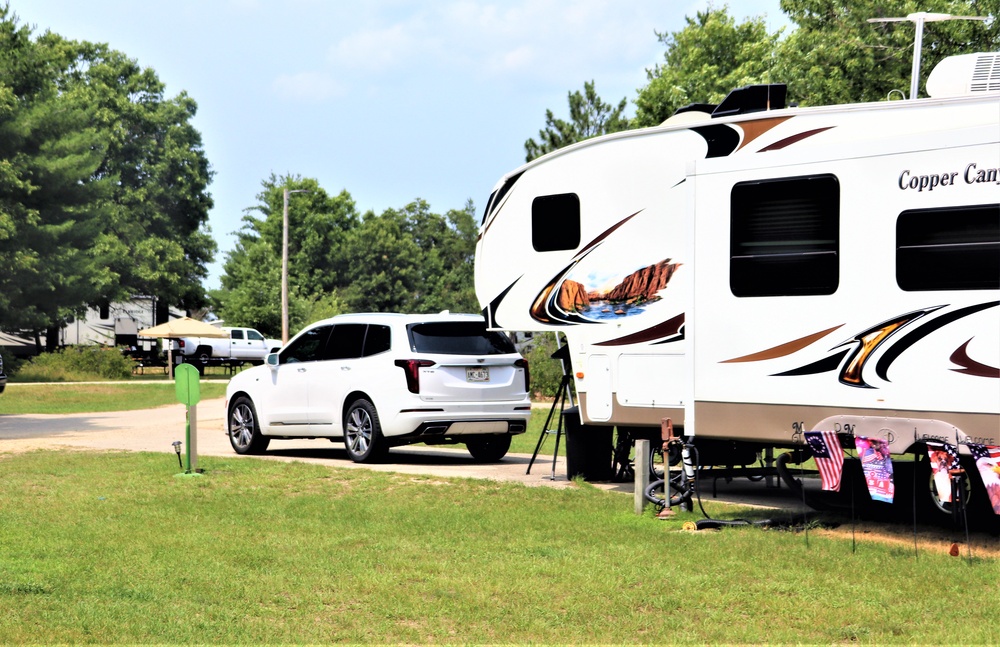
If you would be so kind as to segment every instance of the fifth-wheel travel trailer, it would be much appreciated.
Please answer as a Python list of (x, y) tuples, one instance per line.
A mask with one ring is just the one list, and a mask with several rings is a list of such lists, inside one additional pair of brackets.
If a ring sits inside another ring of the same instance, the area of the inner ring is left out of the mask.
[(968, 456), (967, 443), (1000, 445), (1000, 53), (947, 58), (927, 79), (928, 99), (804, 108), (784, 107), (785, 85), (752, 86), (735, 91), (719, 106), (694, 106), (657, 127), (605, 135), (552, 152), (515, 170), (499, 180), (485, 208), (476, 255), (475, 286), (490, 327), (513, 331), (553, 331), (566, 336), (582, 424), (659, 428), (664, 417), (697, 443), (716, 439), (753, 448), (804, 448), (803, 431), (830, 430), (886, 439), (893, 454), (905, 453), (934, 438), (950, 442)]

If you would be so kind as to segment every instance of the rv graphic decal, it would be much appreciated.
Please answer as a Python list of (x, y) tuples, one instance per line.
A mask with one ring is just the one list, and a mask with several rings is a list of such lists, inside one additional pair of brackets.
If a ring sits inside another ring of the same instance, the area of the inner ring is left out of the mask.
[[(861, 332), (829, 349), (831, 355), (802, 366), (771, 375), (776, 377), (814, 375), (839, 370), (838, 381), (846, 385), (861, 388), (877, 388), (865, 382), (862, 375), (867, 362), (877, 350), (901, 330), (910, 325), (911, 331), (891, 342), (875, 366), (876, 376), (889, 383), (888, 368), (903, 352), (931, 333), (953, 322), (986, 309), (1000, 305), (1000, 300), (964, 307), (930, 319), (922, 324), (911, 326), (916, 321), (948, 306), (934, 306), (900, 315)], [(726, 360), (720, 363), (754, 362), (778, 358), (793, 354), (840, 328), (843, 324), (752, 354)], [(1000, 378), (1000, 368), (989, 366), (969, 357), (967, 349), (970, 339), (952, 353), (949, 359), (959, 367), (951, 370), (960, 373), (979, 377)]]
[(736, 151), (740, 143), (740, 132), (735, 128), (725, 124), (716, 124), (712, 125), (694, 127), (690, 129), (703, 137), (708, 145), (707, 158), (724, 157)]
[(623, 337), (593, 344), (597, 346), (615, 346), (651, 342), (655, 345), (684, 340), (685, 313), (681, 313), (650, 328)]
[(965, 307), (939, 316), (906, 334), (883, 353), (876, 366), (876, 374), (882, 379), (888, 382), (888, 370), (893, 361), (906, 350), (918, 341), (933, 332), (963, 317), (1000, 305), (1000, 301), (992, 301)]
[(523, 274), (516, 279), (505, 289), (493, 299), (483, 313), (484, 318), (490, 328), (500, 327), (496, 320), (495, 314), (501, 303), (510, 291), (521, 279)]
[(830, 130), (833, 127), (824, 127), (807, 131), (787, 137), (763, 148), (759, 152), (764, 152), (783, 149), (791, 145), (814, 135)]
[(681, 265), (668, 258), (634, 271), (621, 279), (590, 273), (578, 280), (571, 279), (571, 274), (589, 253), (578, 257), (539, 293), (531, 308), (531, 316), (540, 322), (570, 324), (597, 323), (640, 314), (644, 312), (644, 305), (659, 301), (670, 280)]
[(894, 333), (911, 322), (939, 308), (939, 307), (907, 313), (896, 318), (882, 323), (857, 335), (850, 341), (841, 345), (856, 344), (852, 353), (841, 372), (839, 377), (840, 383), (862, 388), (876, 388), (864, 382), (861, 375), (864, 365), (875, 350)]
[(758, 361), (777, 358), (790, 355), (810, 345), (814, 342), (843, 326), (843, 324), (838, 325), (818, 332), (774, 347), (763, 351), (740, 357), (722, 361), (721, 363), (737, 363)]
[(1000, 378), (1000, 367), (992, 367), (976, 361), (970, 358), (967, 352), (967, 348), (972, 339), (970, 338), (949, 357), (949, 360), (961, 367), (952, 369), (953, 371), (964, 374), (982, 377)]
[[(700, 135), (708, 145), (707, 158), (724, 157), (742, 149), (750, 143), (772, 129), (790, 119), (792, 117), (783, 117), (751, 121), (740, 124), (716, 124), (692, 127), (690, 130)], [(782, 149), (817, 134), (830, 130), (834, 126), (827, 126), (804, 131), (784, 138), (762, 148), (757, 152), (764, 152)]]
[(760, 136), (766, 133), (775, 127), (792, 118), (790, 117), (778, 117), (774, 118), (759, 119), (740, 124), (739, 126), (743, 132), (743, 139), (738, 150), (745, 147)]
[[(641, 212), (640, 210), (624, 218), (604, 231), (584, 246), (573, 258), (567, 266), (545, 285), (535, 298), (529, 311), (532, 318), (542, 323), (553, 325), (571, 325), (587, 323), (598, 323), (601, 316), (593, 317), (591, 311), (590, 298), (582, 283), (568, 278), (573, 269), (604, 242), (610, 235)], [(590, 317), (580, 316), (585, 310)], [(670, 275), (676, 268), (671, 268)], [(639, 310), (631, 314), (638, 314)], [(622, 314), (627, 314), (623, 309)]]

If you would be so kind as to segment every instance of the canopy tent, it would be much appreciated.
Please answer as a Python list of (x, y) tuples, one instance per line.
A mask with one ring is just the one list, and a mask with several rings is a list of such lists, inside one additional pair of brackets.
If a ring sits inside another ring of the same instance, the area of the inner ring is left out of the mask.
[[(138, 336), (171, 339), (186, 337), (212, 337), (221, 338), (226, 337), (228, 333), (213, 325), (188, 317), (183, 317), (178, 319), (171, 320), (153, 327), (138, 331)], [(171, 377), (173, 377), (174, 370), (172, 354), (172, 344), (168, 344), (168, 362)]]

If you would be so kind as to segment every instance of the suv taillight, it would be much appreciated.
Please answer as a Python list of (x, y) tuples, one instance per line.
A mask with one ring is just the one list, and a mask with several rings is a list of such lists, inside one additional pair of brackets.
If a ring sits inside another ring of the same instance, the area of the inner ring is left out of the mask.
[(515, 367), (524, 369), (524, 376), (525, 390), (530, 393), (530, 376), (529, 365), (528, 360), (522, 358), (515, 361), (514, 364)]
[(406, 378), (408, 391), (415, 394), (419, 393), (419, 368), (434, 366), (435, 362), (428, 360), (422, 360), (410, 359), (408, 360), (395, 360), (395, 365), (403, 368)]

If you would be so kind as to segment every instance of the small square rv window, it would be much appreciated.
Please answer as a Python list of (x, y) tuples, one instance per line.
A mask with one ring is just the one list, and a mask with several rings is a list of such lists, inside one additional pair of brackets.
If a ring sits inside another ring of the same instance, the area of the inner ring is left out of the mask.
[(549, 251), (574, 250), (579, 246), (581, 234), (580, 219), (580, 204), (578, 196), (573, 193), (535, 197), (532, 203), (532, 244), (535, 251), (544, 252)]
[(731, 190), (730, 287), (736, 297), (828, 295), (837, 291), (839, 280), (839, 182), (834, 175), (826, 174), (738, 183)]
[(1000, 289), (1000, 204), (979, 205), (903, 211), (896, 220), (896, 278), (898, 286), (905, 291)]

